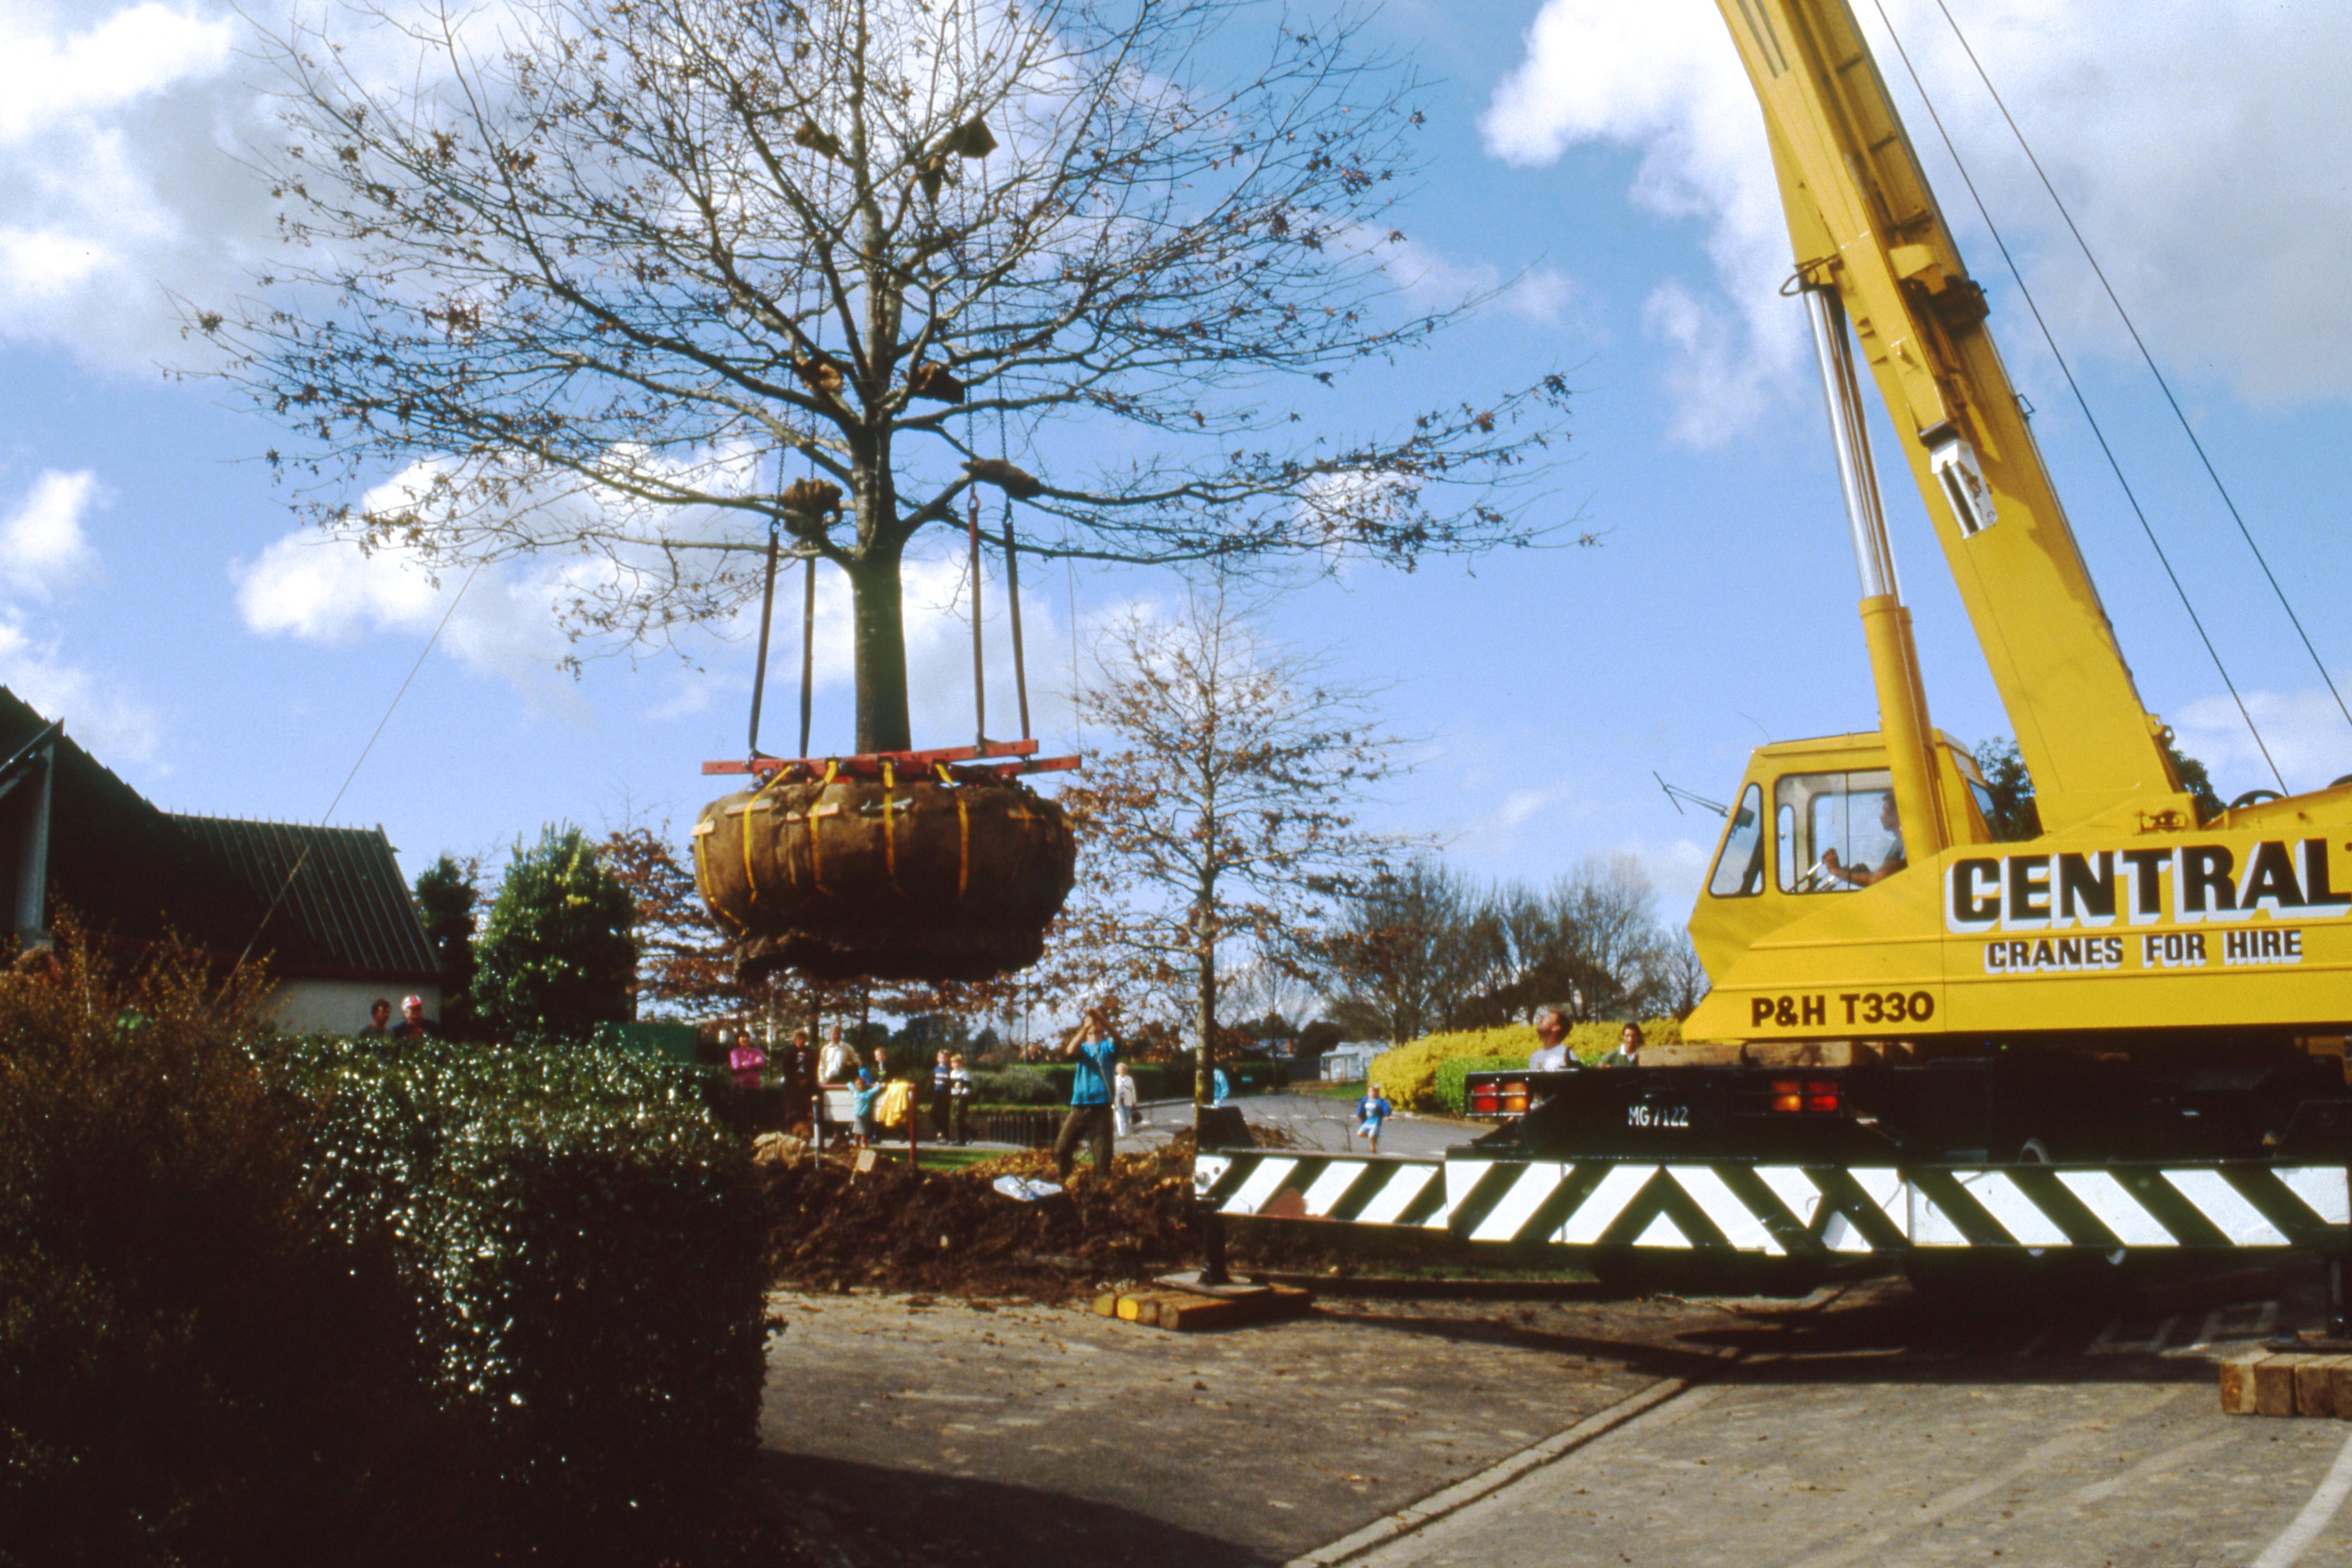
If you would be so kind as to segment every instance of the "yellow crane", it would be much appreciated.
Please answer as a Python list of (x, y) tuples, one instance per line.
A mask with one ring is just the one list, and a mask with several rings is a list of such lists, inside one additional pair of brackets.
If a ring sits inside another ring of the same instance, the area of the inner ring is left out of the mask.
[[(1796, 287), (1811, 317), (1862, 589), (1860, 611), (1881, 713), (1878, 730), (1764, 746), (1753, 752), (1689, 927), (1715, 988), (1684, 1026), (1691, 1045), (1612, 1070), (1534, 1068), (1468, 1075), (1467, 1109), (1494, 1130), (1433, 1160), (1253, 1149), (1245, 1129), (1203, 1120), (1194, 1176), (1215, 1269), (1223, 1215), (1444, 1231), (1466, 1242), (1552, 1246), (1600, 1273), (1754, 1266), (1804, 1280), (1847, 1260), (1897, 1258), (1914, 1276), (2107, 1278), (2112, 1265), (2301, 1247), (2330, 1261), (2332, 1331), (2352, 1344), (2352, 1104), (2342, 1058), (2352, 998), (2352, 786), (2237, 804), (2205, 820), (2170, 763), (2168, 731), (2139, 698), (1988, 328), (1985, 296), (1969, 276), (1844, 0), (1717, 0), (1760, 100), (1791, 234)], [(2028, 841), (1995, 842), (1976, 762), (1933, 726), (1876, 490), (1858, 362), (1882, 395), (2034, 780), (2043, 832)]]
[[(1860, 609), (1881, 718), (1877, 731), (1769, 745), (1754, 752), (1689, 928), (1715, 988), (1685, 1028), (1695, 1040), (1824, 1042), (1831, 1059), (1923, 1057), (2025, 1041), (2118, 1051), (2208, 1042), (2223, 1051), (2265, 1046), (2342, 1054), (2352, 984), (2352, 785), (2239, 804), (2204, 821), (2169, 760), (2169, 731), (2140, 698), (1989, 328), (1984, 291), (1970, 277), (1845, 0), (1717, 0), (1762, 109), (1793, 247), (1794, 283), (1810, 314), (1862, 584)], [(1977, 763), (1933, 725), (1882, 515), (1861, 399), (1857, 357), (1883, 400), (2034, 783), (2042, 834), (2028, 841), (1994, 843)]]

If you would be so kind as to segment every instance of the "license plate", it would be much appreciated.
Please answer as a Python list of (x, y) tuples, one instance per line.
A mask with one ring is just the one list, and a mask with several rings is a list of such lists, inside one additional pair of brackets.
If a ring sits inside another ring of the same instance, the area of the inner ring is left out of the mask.
[(1690, 1113), (1687, 1106), (1653, 1103), (1629, 1105), (1627, 1112), (1627, 1126), (1642, 1129), (1665, 1129), (1686, 1128), (1690, 1127)]

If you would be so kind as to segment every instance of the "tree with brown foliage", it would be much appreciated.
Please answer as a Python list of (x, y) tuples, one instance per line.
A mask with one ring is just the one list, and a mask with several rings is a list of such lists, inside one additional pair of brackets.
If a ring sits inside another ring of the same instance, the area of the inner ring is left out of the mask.
[[(1422, 121), (1410, 72), (1360, 52), (1361, 15), (1263, 18), (1227, 0), (1054, 0), (1028, 8), (942, 0), (520, 0), (394, 22), (358, 5), (292, 25), (263, 51), (282, 79), (284, 141), (267, 159), (288, 250), (246, 300), (186, 305), (187, 330), (225, 348), (228, 376), (296, 435), (296, 449), (268, 454), (330, 531), (459, 565), (546, 552), (575, 557), (566, 610), (575, 632), (646, 642), (729, 614), (753, 594), (770, 542), (840, 568), (853, 587), (858, 751), (909, 746), (900, 564), (923, 531), (976, 523), (984, 489), (1029, 508), (1024, 552), (1128, 563), (1417, 558), (1532, 543), (1568, 523), (1529, 462), (1564, 437), (1565, 383), (1420, 398), (1421, 413), (1386, 434), (1336, 429), (1328, 390), (1360, 366), (1383, 373), (1477, 302), (1413, 310), (1383, 270), (1405, 239), (1391, 225)], [(1123, 454), (1093, 466), (1040, 443), (1057, 424)], [(383, 71), (378, 49), (405, 28), (417, 68)], [(367, 52), (347, 56), (342, 30), (373, 29)], [(780, 453), (796, 454), (808, 477), (785, 484)]]
[(1219, 1022), (1221, 966), (1240, 957), (1306, 969), (1313, 935), (1336, 901), (1375, 874), (1399, 841), (1361, 828), (1355, 813), (1364, 795), (1401, 771), (1394, 739), (1382, 732), (1365, 689), (1325, 681), (1315, 661), (1273, 644), (1223, 594), (1194, 597), (1184, 618), (1166, 621), (1136, 610), (1105, 630), (1097, 674), (1075, 695), (1080, 717), (1113, 738), (1060, 798), (1080, 827), (1081, 868), (1070, 921), (1079, 944), (1118, 982), (1150, 992), (1181, 987), (1189, 998), (1199, 1103), (1208, 1102)]

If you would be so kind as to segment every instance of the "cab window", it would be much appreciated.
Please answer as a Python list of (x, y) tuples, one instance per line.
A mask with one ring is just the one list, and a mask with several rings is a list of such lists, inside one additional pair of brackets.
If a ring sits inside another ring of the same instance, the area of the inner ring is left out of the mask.
[(1900, 864), (1904, 851), (1893, 804), (1890, 774), (1886, 770), (1786, 775), (1776, 782), (1774, 816), (1777, 845), (1777, 887), (1785, 893), (1858, 891), (1858, 886), (1827, 868), (1830, 851), (1841, 867), (1875, 873)]
[(1708, 892), (1718, 899), (1759, 894), (1763, 887), (1761, 797), (1759, 786), (1751, 783), (1744, 791), (1733, 814), (1708, 884)]

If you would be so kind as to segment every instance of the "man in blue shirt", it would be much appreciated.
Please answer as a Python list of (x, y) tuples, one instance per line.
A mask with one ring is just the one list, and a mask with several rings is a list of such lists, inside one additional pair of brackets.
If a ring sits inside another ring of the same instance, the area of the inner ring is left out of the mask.
[(1090, 1140), (1094, 1170), (1097, 1178), (1108, 1175), (1113, 1150), (1112, 1091), (1109, 1084), (1118, 1052), (1101, 1007), (1089, 1008), (1064, 1045), (1063, 1054), (1075, 1058), (1071, 1107), (1055, 1142), (1054, 1155), (1060, 1180), (1066, 1185), (1069, 1183), (1079, 1142)]

